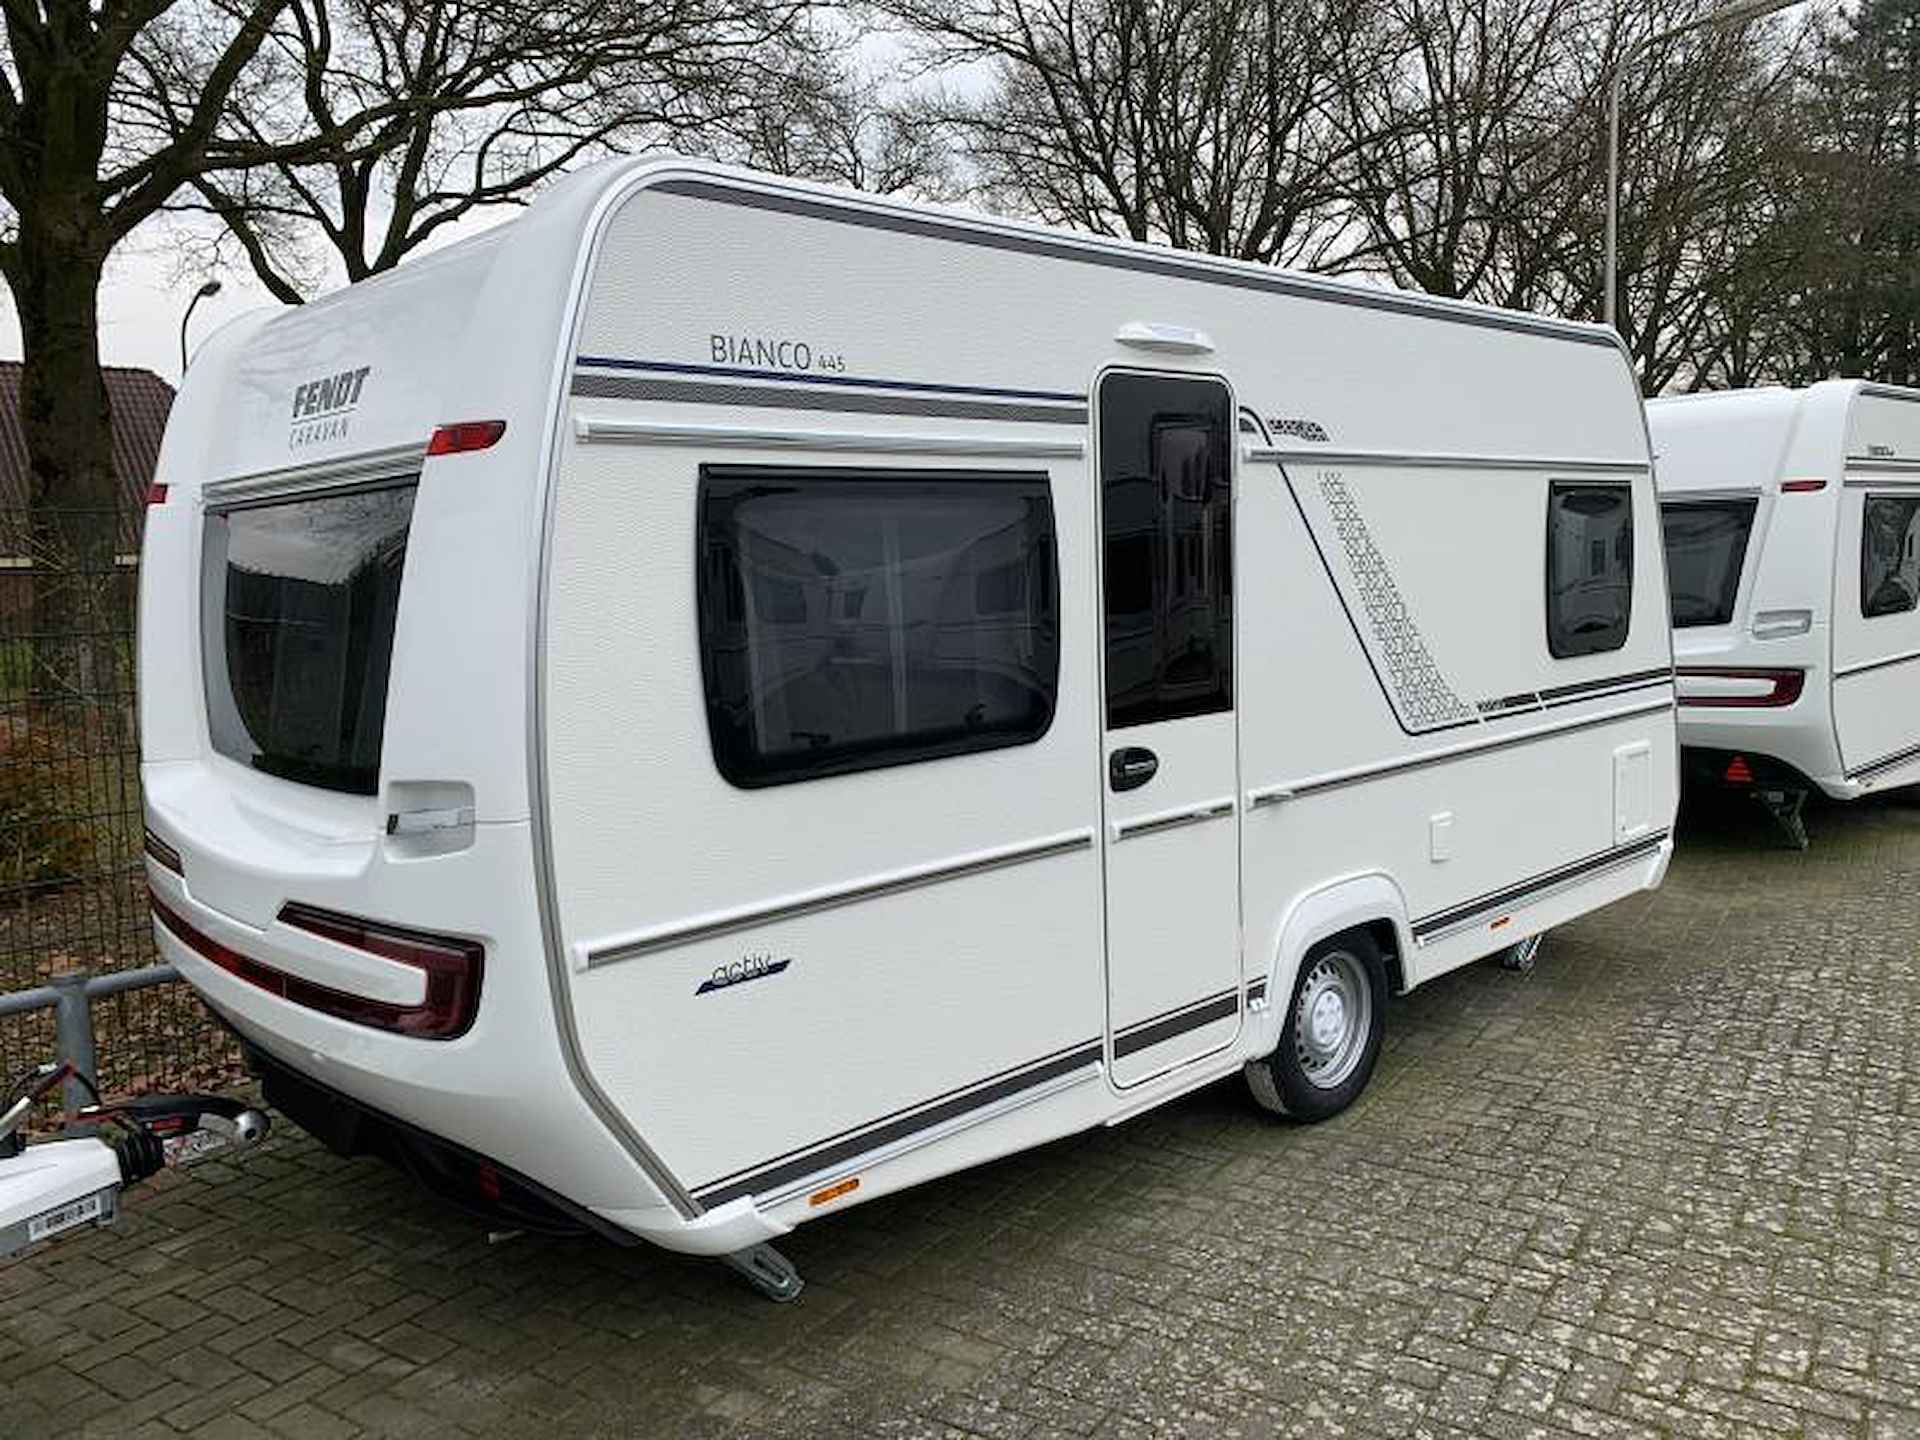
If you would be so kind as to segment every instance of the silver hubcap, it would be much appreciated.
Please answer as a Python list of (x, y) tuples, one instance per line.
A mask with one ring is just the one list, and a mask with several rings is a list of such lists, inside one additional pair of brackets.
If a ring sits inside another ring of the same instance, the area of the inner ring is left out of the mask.
[(1306, 1079), (1317, 1088), (1332, 1089), (1344, 1083), (1359, 1065), (1371, 1024), (1371, 992), (1361, 960), (1345, 952), (1334, 952), (1318, 958), (1302, 984), (1293, 1027), (1296, 1053)]

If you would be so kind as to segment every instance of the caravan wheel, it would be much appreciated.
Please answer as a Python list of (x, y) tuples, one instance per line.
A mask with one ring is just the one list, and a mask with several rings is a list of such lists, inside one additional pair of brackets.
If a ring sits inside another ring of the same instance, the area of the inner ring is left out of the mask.
[(1387, 991), (1383, 961), (1377, 944), (1365, 932), (1354, 932), (1317, 945), (1302, 962), (1276, 1051), (1246, 1066), (1247, 1079), (1256, 1098), (1266, 1109), (1304, 1121), (1322, 1121), (1347, 1107), (1364, 1088), (1376, 1063), (1382, 1039)]

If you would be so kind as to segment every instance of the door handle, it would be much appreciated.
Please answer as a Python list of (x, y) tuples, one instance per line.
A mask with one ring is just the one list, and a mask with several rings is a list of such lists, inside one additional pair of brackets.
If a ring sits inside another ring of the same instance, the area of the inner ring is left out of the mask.
[(1154, 778), (1159, 764), (1157, 756), (1152, 750), (1137, 746), (1121, 747), (1111, 754), (1109, 767), (1110, 787), (1115, 792), (1123, 792), (1139, 788)]

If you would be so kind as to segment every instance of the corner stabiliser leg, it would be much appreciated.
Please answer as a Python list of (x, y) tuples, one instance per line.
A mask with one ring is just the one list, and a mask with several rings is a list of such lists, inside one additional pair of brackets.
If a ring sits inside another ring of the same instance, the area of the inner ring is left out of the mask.
[(1809, 845), (1803, 814), (1808, 792), (1801, 789), (1756, 789), (1752, 793), (1756, 802), (1771, 817), (1789, 848), (1805, 851)]
[(780, 1303), (790, 1302), (798, 1298), (805, 1286), (794, 1265), (770, 1245), (761, 1244), (720, 1258), (766, 1298)]

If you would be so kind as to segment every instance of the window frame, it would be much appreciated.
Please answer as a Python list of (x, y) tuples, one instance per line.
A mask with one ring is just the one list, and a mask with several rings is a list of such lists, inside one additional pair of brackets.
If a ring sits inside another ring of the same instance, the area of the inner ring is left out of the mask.
[[(1625, 649), (1631, 637), (1633, 616), (1635, 557), (1633, 483), (1626, 480), (1556, 480), (1549, 481), (1545, 510), (1543, 570), (1544, 592), (1543, 620), (1549, 655), (1556, 660), (1576, 659)], [(1565, 644), (1555, 625), (1556, 611), (1555, 585), (1556, 571), (1555, 518), (1558, 511), (1556, 500), (1570, 491), (1613, 490), (1624, 495), (1627, 508), (1626, 526), (1629, 543), (1627, 561), (1624, 623), (1619, 626), (1617, 640)]]
[[(1043, 468), (868, 466), (705, 462), (699, 465), (695, 496), (694, 575), (694, 637), (700, 671), (701, 700), (710, 756), (719, 775), (735, 789), (754, 791), (1037, 744), (1049, 734), (1058, 711), (1063, 650), (1065, 645), (1059, 545), (1060, 530), (1051, 470)], [(1035, 726), (1016, 732), (993, 730), (919, 743), (900, 742), (843, 752), (811, 764), (742, 769), (720, 740), (718, 683), (709, 636), (710, 597), (710, 574), (706, 559), (714, 525), (715, 485), (722, 483), (744, 487), (756, 482), (805, 485), (808, 481), (841, 485), (865, 483), (1020, 486), (1044, 505), (1044, 548), (1052, 633), (1051, 668), (1045, 676), (1045, 711)]]
[[(1920, 492), (1896, 491), (1869, 491), (1863, 496), (1860, 527), (1859, 600), (1860, 614), (1865, 621), (1915, 613), (1920, 607), (1920, 589), (1910, 596), (1907, 605), (1886, 609), (1869, 609), (1868, 574), (1870, 528), (1867, 519), (1867, 512), (1877, 501), (1911, 504), (1916, 515), (1920, 515)], [(1914, 516), (1910, 515), (1908, 525), (1912, 528)]]

